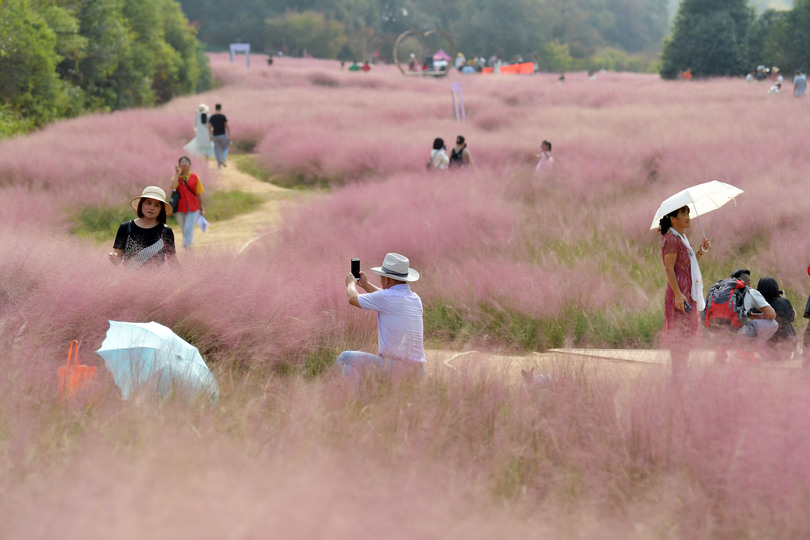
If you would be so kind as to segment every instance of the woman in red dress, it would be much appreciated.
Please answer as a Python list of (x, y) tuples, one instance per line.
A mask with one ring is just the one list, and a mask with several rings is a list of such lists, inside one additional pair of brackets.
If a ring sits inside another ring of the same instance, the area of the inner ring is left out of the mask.
[(700, 335), (700, 326), (699, 313), (705, 306), (702, 289), (702, 283), (698, 263), (703, 254), (712, 249), (709, 240), (704, 238), (700, 249), (695, 253), (684, 233), (690, 226), (689, 206), (685, 206), (664, 216), (659, 223), (659, 229), (663, 237), (661, 251), (664, 269), (668, 285), (666, 290), (662, 341), (662, 345), (670, 349), (673, 378), (680, 378), (684, 371), (688, 360), (689, 349)]

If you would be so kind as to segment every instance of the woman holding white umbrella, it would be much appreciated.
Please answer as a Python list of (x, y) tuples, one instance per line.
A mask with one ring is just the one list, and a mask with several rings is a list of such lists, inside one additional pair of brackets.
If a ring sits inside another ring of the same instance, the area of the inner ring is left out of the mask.
[(672, 376), (679, 379), (685, 369), (691, 344), (700, 334), (700, 325), (699, 312), (705, 308), (699, 264), (701, 257), (711, 249), (711, 243), (705, 238), (697, 251), (692, 248), (685, 234), (686, 229), (690, 227), (690, 211), (688, 206), (684, 206), (663, 216), (659, 222), (659, 229), (663, 237), (661, 251), (664, 269), (668, 285), (666, 290), (662, 342), (671, 352)]

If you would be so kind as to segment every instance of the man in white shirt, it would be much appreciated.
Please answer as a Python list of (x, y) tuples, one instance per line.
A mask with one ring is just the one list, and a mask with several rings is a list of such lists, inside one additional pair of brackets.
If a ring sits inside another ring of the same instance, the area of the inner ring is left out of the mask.
[[(350, 304), (361, 309), (376, 311), (378, 324), (378, 355), (359, 351), (344, 351), (337, 357), (337, 364), (343, 374), (352, 376), (367, 370), (388, 373), (397, 370), (413, 371), (420, 374), (424, 373), (425, 357), (423, 339), (423, 310), (420, 297), (410, 289), (409, 283), (419, 280), (419, 273), (409, 266), (409, 259), (397, 253), (387, 253), (381, 267), (370, 268), (371, 271), (381, 276), (381, 288), (369, 283), (365, 272), (360, 272), (359, 280), (350, 274), (346, 279), (347, 298)], [(357, 289), (358, 284), (367, 294), (360, 294)]]
[[(739, 333), (753, 339), (759, 344), (763, 344), (774, 335), (778, 328), (778, 324), (775, 319), (776, 315), (775, 311), (765, 299), (759, 291), (750, 287), (751, 280), (749, 271), (745, 269), (740, 269), (732, 273), (731, 277), (735, 278), (743, 282), (746, 287), (746, 292), (744, 298), (744, 308), (749, 317), (749, 321), (746, 325), (739, 329)], [(759, 313), (751, 311), (755, 308)]]

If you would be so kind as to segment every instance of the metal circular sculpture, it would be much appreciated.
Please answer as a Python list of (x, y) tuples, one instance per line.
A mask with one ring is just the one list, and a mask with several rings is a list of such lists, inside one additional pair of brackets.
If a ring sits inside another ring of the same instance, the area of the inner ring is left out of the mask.
[[(402, 33), (397, 39), (394, 46), (394, 57), (397, 67), (403, 75), (410, 76), (428, 76), (441, 77), (447, 75), (456, 56), (456, 46), (451, 36), (442, 30), (435, 29), (424, 32), (414, 30), (410, 30)], [(451, 50), (447, 69), (438, 71), (434, 70), (424, 71), (406, 71), (402, 66), (399, 55), (399, 50), (402, 43), (408, 38), (415, 37), (421, 42), (433, 35), (438, 35), (444, 37), (447, 41)]]

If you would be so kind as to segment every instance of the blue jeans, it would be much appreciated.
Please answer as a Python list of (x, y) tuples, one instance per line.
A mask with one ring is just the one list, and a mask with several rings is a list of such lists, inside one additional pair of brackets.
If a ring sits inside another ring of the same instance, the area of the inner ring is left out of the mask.
[(227, 134), (213, 136), (213, 139), (215, 154), (218, 165), (222, 165), (226, 162), (229, 146), (229, 142)]
[(337, 357), (337, 365), (343, 375), (351, 377), (356, 377), (364, 373), (374, 372), (389, 375), (395, 371), (410, 371), (420, 376), (424, 376), (424, 363), (420, 362), (400, 361), (361, 351), (344, 351)]
[(194, 228), (201, 212), (199, 211), (185, 213), (181, 212), (176, 213), (175, 215), (182, 231), (183, 238), (182, 243), (182, 247), (187, 248), (193, 246), (193, 236)]

